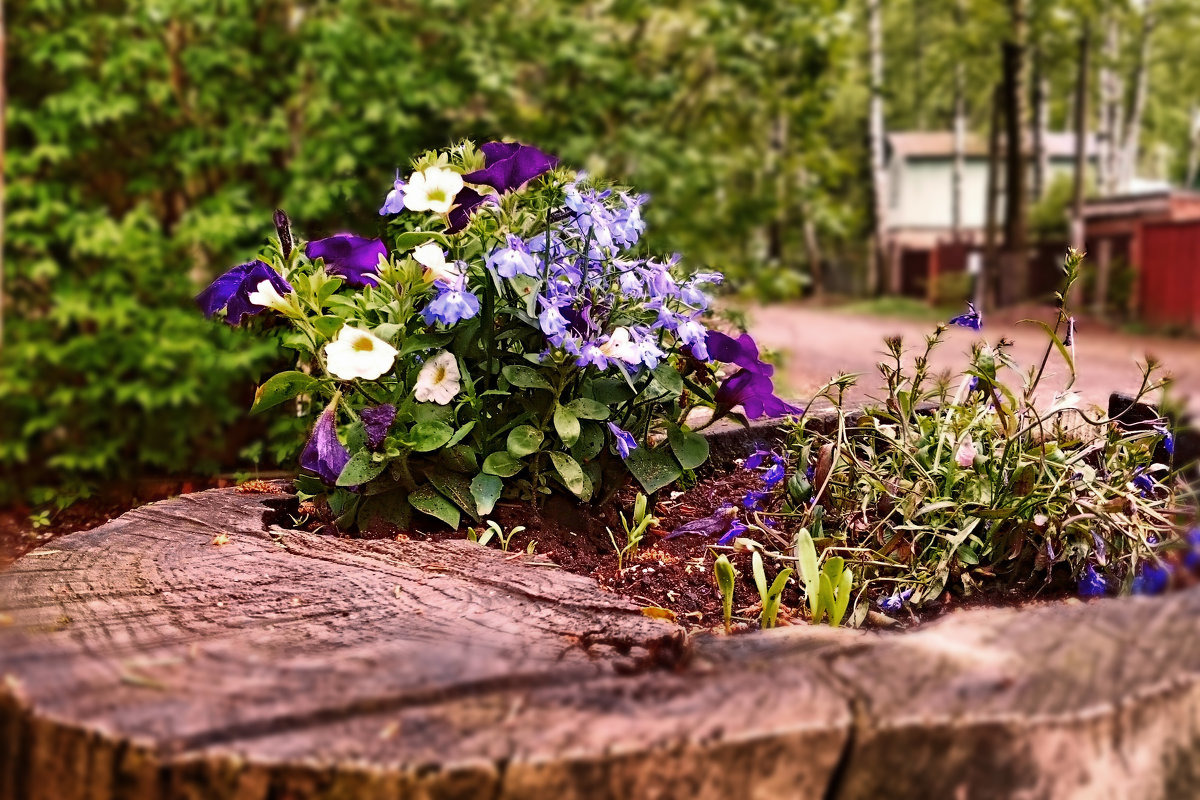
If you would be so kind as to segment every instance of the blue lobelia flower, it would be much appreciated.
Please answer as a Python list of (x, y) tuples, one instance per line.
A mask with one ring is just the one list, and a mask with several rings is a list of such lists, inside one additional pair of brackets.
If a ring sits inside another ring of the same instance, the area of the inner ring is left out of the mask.
[(1158, 423), (1153, 426), (1155, 431), (1162, 437), (1163, 446), (1168, 455), (1174, 455), (1175, 444), (1173, 435), (1169, 427), (1164, 423)]
[(776, 458), (774, 463), (766, 472), (763, 477), (764, 484), (768, 487), (773, 487), (781, 481), (786, 475), (785, 463), (780, 459)]
[(745, 534), (748, 530), (748, 526), (740, 520), (734, 519), (730, 524), (728, 531), (717, 541), (717, 545), (727, 545), (735, 539)]
[(366, 433), (368, 446), (372, 449), (377, 449), (383, 441), (396, 415), (396, 407), (390, 403), (377, 406), (363, 408), (359, 414)]
[(891, 595), (886, 597), (881, 598), (876, 602), (882, 610), (889, 613), (895, 613), (901, 610), (913, 594), (913, 588), (909, 588), (904, 590), (895, 592)]
[(601, 350), (600, 346), (594, 342), (587, 342), (582, 345), (580, 353), (577, 358), (577, 362), (580, 367), (591, 365), (600, 370), (606, 370), (609, 365), (609, 360), (605, 353)]
[(771, 378), (743, 369), (724, 381), (718, 389), (715, 395), (717, 405), (727, 410), (738, 405), (742, 406), (746, 416), (751, 419), (756, 419), (764, 416), (775, 417), (802, 413), (802, 409), (781, 400), (774, 395), (774, 389)]
[(338, 439), (335, 418), (336, 401), (331, 403), (322, 413), (313, 429), (311, 436), (300, 456), (300, 466), (318, 475), (326, 484), (335, 485), (338, 477), (350, 459), (350, 454)]
[(954, 317), (949, 322), (949, 324), (965, 327), (978, 331), (982, 326), (982, 317), (971, 302), (967, 302), (968, 313)]
[(1078, 584), (1078, 593), (1084, 597), (1094, 597), (1104, 595), (1108, 589), (1108, 583), (1104, 576), (1098, 573), (1093, 565), (1088, 564), (1080, 578)]
[(744, 333), (735, 339), (719, 331), (711, 330), (707, 334), (706, 341), (708, 354), (711, 359), (719, 362), (736, 364), (746, 370), (768, 377), (773, 374), (774, 367), (760, 360), (758, 347), (750, 333)]
[(681, 343), (690, 346), (695, 357), (705, 361), (709, 360), (709, 352), (707, 346), (707, 339), (708, 329), (696, 318), (680, 320), (674, 331)]
[(1139, 468), (1133, 477), (1132, 482), (1142, 496), (1147, 496), (1155, 491), (1156, 485), (1154, 478), (1144, 472)]
[(399, 171), (397, 171), (397, 176), (394, 182), (393, 188), (388, 194), (385, 199), (384, 205), (380, 208), (379, 213), (381, 216), (385, 215), (398, 214), (404, 210), (404, 191), (406, 183), (399, 175)]
[(473, 318), (479, 311), (480, 305), (478, 297), (465, 288), (466, 275), (462, 273), (452, 285), (444, 287), (422, 312), (427, 325), (436, 322), (451, 326), (463, 320)]
[(640, 195), (634, 198), (622, 192), (620, 196), (624, 206), (615, 212), (611, 227), (613, 239), (621, 246), (627, 248), (634, 246), (644, 232), (646, 226), (639, 207), (649, 199), (648, 195)]
[(543, 296), (539, 296), (538, 300), (543, 309), (539, 315), (539, 326), (546, 337), (556, 346), (560, 345), (568, 329), (568, 322), (555, 301), (550, 300)]
[(507, 238), (507, 246), (493, 251), (487, 258), (487, 266), (502, 277), (513, 279), (517, 274), (532, 277), (539, 277), (538, 266), (528, 247), (519, 237), (509, 234)]
[(757, 469), (763, 462), (767, 455), (771, 455), (771, 452), (767, 450), (757, 449), (754, 453), (746, 459), (744, 466), (745, 469), (752, 470)]
[(1200, 571), (1200, 526), (1190, 530), (1185, 536), (1185, 540), (1190, 547), (1184, 556), (1184, 563), (1190, 569), (1194, 571)]
[(467, 183), (487, 185), (502, 193), (514, 190), (536, 177), (554, 168), (558, 162), (557, 157), (547, 154), (535, 147), (513, 142), (490, 142), (483, 144), (480, 148), (485, 158), (485, 168), (463, 175), (463, 180)]
[(378, 272), (380, 259), (387, 259), (387, 248), (380, 239), (372, 239), (346, 233), (341, 233), (324, 239), (308, 242), (305, 246), (305, 254), (310, 260), (323, 259), (326, 273), (343, 278), (350, 286), (360, 287), (378, 285)]
[(614, 439), (619, 456), (623, 459), (628, 458), (630, 452), (638, 447), (637, 442), (631, 434), (624, 430), (614, 423), (608, 421), (607, 426)]
[(1132, 582), (1131, 590), (1134, 595), (1158, 595), (1165, 591), (1169, 582), (1170, 570), (1167, 565), (1160, 563), (1151, 563), (1141, 562)]
[(767, 492), (757, 491), (749, 491), (743, 498), (742, 505), (749, 510), (762, 510), (762, 500), (767, 496)]
[(237, 326), (245, 316), (257, 315), (267, 307), (250, 302), (249, 297), (263, 281), (268, 281), (280, 295), (291, 293), (294, 289), (279, 273), (262, 261), (256, 260), (233, 268), (217, 278), (194, 299), (209, 319), (222, 309), (226, 310), (226, 323)]

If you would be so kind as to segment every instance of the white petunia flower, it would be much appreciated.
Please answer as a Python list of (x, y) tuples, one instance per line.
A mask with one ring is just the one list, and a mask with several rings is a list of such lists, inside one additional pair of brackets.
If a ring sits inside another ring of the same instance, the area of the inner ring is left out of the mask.
[(456, 358), (448, 351), (440, 351), (437, 355), (426, 363), (419, 372), (415, 388), (415, 399), (421, 402), (433, 402), (443, 406), (450, 403), (461, 390), (460, 373)]
[(291, 309), (289, 302), (275, 289), (270, 280), (262, 280), (254, 291), (248, 294), (247, 299), (252, 304), (276, 310), (287, 314)]
[(404, 205), (407, 209), (415, 211), (430, 211), (441, 214), (448, 213), (452, 207), (456, 195), (463, 189), (464, 183), (461, 174), (442, 167), (429, 167), (423, 171), (413, 173), (408, 183), (404, 188)]
[(334, 340), (324, 347), (328, 371), (336, 377), (343, 380), (361, 379), (377, 379), (392, 369), (398, 351), (386, 342), (368, 332), (345, 325), (339, 331)]
[(641, 351), (637, 344), (632, 341), (629, 330), (624, 327), (617, 327), (607, 341), (598, 348), (606, 356), (626, 363), (635, 365), (641, 363)]
[(428, 281), (439, 281), (449, 284), (453, 283), (460, 275), (455, 266), (447, 263), (444, 253), (439, 246), (431, 242), (421, 245), (413, 250), (413, 258), (425, 268), (425, 276)]

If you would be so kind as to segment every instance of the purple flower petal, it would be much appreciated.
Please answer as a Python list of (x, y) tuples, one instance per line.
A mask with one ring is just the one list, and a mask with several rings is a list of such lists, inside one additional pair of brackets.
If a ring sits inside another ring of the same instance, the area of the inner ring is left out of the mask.
[(771, 378), (743, 369), (726, 380), (718, 389), (715, 396), (717, 405), (727, 410), (738, 405), (742, 406), (746, 416), (752, 420), (763, 416), (776, 417), (801, 413), (802, 409), (782, 401), (774, 395), (774, 389)]
[(211, 318), (228, 305), (229, 301), (237, 290), (246, 274), (254, 264), (261, 263), (256, 261), (234, 267), (217, 278), (206, 288), (195, 299), (206, 317)]
[(548, 171), (558, 164), (558, 159), (541, 151), (535, 147), (513, 143), (492, 142), (481, 146), (485, 157), (485, 168), (462, 176), (465, 182), (490, 186), (502, 193), (516, 189), (530, 180)]
[(324, 239), (308, 242), (305, 247), (305, 254), (310, 260), (324, 259), (326, 273), (343, 278), (349, 285), (358, 287), (379, 285), (377, 273), (380, 257), (387, 258), (387, 248), (380, 239), (372, 239), (347, 233), (341, 233)]
[(735, 364), (749, 371), (768, 377), (773, 374), (774, 367), (761, 361), (757, 344), (748, 332), (735, 339), (719, 331), (708, 330), (706, 339), (709, 358), (716, 361)]
[(1078, 593), (1084, 597), (1093, 597), (1100, 596), (1106, 593), (1108, 588), (1106, 579), (1098, 573), (1093, 565), (1088, 564), (1079, 580), (1078, 587)]
[(335, 485), (338, 477), (350, 459), (350, 454), (338, 439), (335, 418), (336, 409), (335, 404), (330, 404), (321, 415), (314, 427), (312, 434), (300, 457), (301, 467), (315, 473), (328, 485)]
[(486, 201), (494, 201), (493, 197), (481, 195), (469, 187), (465, 187), (455, 196), (456, 203), (448, 215), (448, 232), (453, 233), (459, 232), (467, 226), (472, 212), (480, 205)]
[(623, 459), (627, 459), (631, 451), (637, 448), (637, 443), (632, 435), (615, 424), (610, 422), (606, 425), (614, 438), (619, 455)]
[(265, 307), (249, 302), (249, 295), (257, 290), (258, 285), (267, 280), (281, 295), (291, 293), (294, 289), (279, 273), (262, 261), (256, 260), (231, 269), (219, 277), (195, 298), (207, 317), (211, 317), (222, 309), (226, 310), (226, 323), (237, 326), (244, 317), (256, 315), (264, 311)]
[(982, 316), (976, 309), (972, 303), (968, 302), (968, 313), (957, 316), (949, 320), (949, 324), (966, 327), (976, 331), (980, 330), (982, 326)]
[(362, 408), (360, 415), (367, 437), (367, 442), (370, 448), (377, 449), (383, 441), (396, 415), (396, 407), (391, 404), (384, 404), (379, 406)]

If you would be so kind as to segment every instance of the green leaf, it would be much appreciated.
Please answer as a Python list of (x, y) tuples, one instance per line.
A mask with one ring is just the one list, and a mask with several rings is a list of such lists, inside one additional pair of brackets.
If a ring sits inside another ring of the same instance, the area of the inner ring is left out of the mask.
[(833, 585), (828, 575), (823, 571), (819, 579), (818, 601), (818, 606), (813, 618), (813, 623), (819, 623), (822, 615), (827, 611), (832, 612), (834, 605)]
[(610, 406), (615, 406), (631, 398), (634, 393), (623, 380), (611, 379), (595, 379), (590, 385), (593, 398), (600, 403)]
[(802, 578), (807, 585), (811, 586), (815, 589), (819, 574), (818, 558), (816, 553), (815, 544), (808, 528), (802, 528), (797, 535), (795, 553)]
[(577, 496), (583, 496), (585, 489), (585, 477), (579, 464), (569, 455), (556, 451), (550, 451), (549, 455), (555, 469), (568, 489)]
[(506, 444), (509, 453), (513, 456), (519, 458), (537, 452), (544, 440), (544, 433), (531, 425), (521, 425), (511, 430), (508, 436)]
[(519, 365), (510, 365), (502, 368), (502, 374), (512, 385), (523, 388), (543, 389), (553, 391), (551, 384), (544, 378), (540, 372), (533, 368)]
[(441, 348), (453, 338), (453, 334), (418, 334), (406, 338), (403, 345), (400, 349), (399, 355), (404, 356), (412, 353)]
[(684, 389), (683, 381), (677, 370), (668, 363), (662, 363), (652, 371), (654, 381), (662, 391), (655, 392), (653, 387), (649, 390), (655, 394), (668, 393), (672, 395), (680, 395)]
[(853, 575), (849, 569), (845, 569), (841, 576), (830, 612), (830, 625), (836, 627), (841, 624), (848, 606), (852, 592)]
[(312, 319), (312, 324), (319, 334), (327, 339), (333, 339), (346, 322), (342, 317), (330, 315), (326, 315)]
[(317, 385), (318, 381), (311, 376), (297, 371), (286, 371), (273, 376), (257, 389), (253, 405), (250, 414), (256, 414), (279, 405), (301, 394), (308, 393)]
[(450, 246), (445, 236), (439, 233), (431, 231), (414, 231), (400, 234), (395, 237), (396, 252), (405, 252), (431, 241), (437, 241), (445, 247)]
[(683, 469), (695, 469), (705, 463), (709, 455), (709, 441), (700, 434), (671, 425), (668, 430), (668, 443)]
[(1074, 361), (1067, 347), (1048, 324), (1041, 320), (1025, 319), (1021, 323), (1030, 323), (1041, 327), (1047, 335), (1069, 368), (1070, 374), (1070, 379), (1062, 390), (1064, 392), (1074, 384), (1076, 377), (1076, 373)]
[(398, 334), (403, 326), (395, 323), (385, 323), (377, 326), (372, 331), (373, 335), (386, 342), (391, 342)]
[(608, 406), (589, 398), (579, 397), (568, 403), (566, 407), (577, 417), (581, 419), (592, 420), (604, 420), (608, 418), (610, 414)]
[(399, 490), (395, 490), (364, 498), (358, 514), (359, 529), (368, 529), (374, 524), (383, 523), (404, 530), (411, 529), (412, 509), (408, 502), (406, 492)]
[(768, 589), (766, 581), (765, 570), (761, 554), (755, 549), (752, 556), (752, 574), (761, 599), (765, 603), (768, 598)]
[(565, 446), (570, 447), (576, 443), (580, 435), (580, 424), (578, 418), (564, 406), (557, 405), (553, 415), (553, 420), (556, 431)]
[(594, 423), (586, 422), (581, 424), (580, 435), (576, 443), (571, 449), (572, 454), (579, 462), (586, 462), (596, 457), (604, 447), (605, 437), (602, 427)]
[(442, 521), (451, 528), (457, 530), (461, 521), (461, 514), (457, 506), (440, 494), (431, 486), (425, 485), (410, 494), (408, 499), (410, 504), (419, 511)]
[(454, 435), (454, 429), (442, 421), (426, 421), (415, 424), (408, 434), (408, 439), (414, 451), (421, 452), (427, 452), (435, 450), (447, 444)]
[(641, 485), (647, 494), (651, 494), (671, 484), (682, 475), (682, 468), (666, 448), (651, 449), (645, 446), (640, 446), (631, 451), (624, 463)]
[(487, 456), (484, 461), (482, 469), (486, 473), (503, 477), (510, 477), (520, 472), (524, 464), (505, 451), (498, 451)]
[(338, 476), (337, 485), (341, 487), (350, 487), (362, 485), (373, 479), (383, 472), (386, 466), (385, 462), (372, 460), (372, 452), (361, 450), (354, 454)]
[(476, 425), (476, 420), (470, 420), (456, 431), (451, 438), (446, 444), (446, 447), (452, 447), (458, 444)]
[(475, 501), (477, 512), (481, 515), (486, 515), (491, 513), (503, 490), (503, 482), (498, 476), (481, 473), (474, 477), (470, 483), (470, 491)]
[(452, 500), (463, 510), (475, 519), (479, 519), (476, 503), (471, 488), (471, 484), (464, 475), (452, 472), (433, 471), (428, 474), (429, 480), (439, 492)]

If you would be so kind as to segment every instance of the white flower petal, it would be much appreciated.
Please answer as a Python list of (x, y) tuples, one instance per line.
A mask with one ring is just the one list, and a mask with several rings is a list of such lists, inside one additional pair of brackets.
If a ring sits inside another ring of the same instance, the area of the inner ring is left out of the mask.
[(277, 291), (269, 280), (263, 280), (258, 285), (255, 291), (250, 293), (247, 297), (249, 303), (283, 312), (290, 311), (290, 306), (286, 299)]
[(338, 378), (343, 380), (364, 379), (373, 380), (392, 370), (398, 352), (394, 347), (368, 332), (346, 325), (341, 328), (334, 340), (325, 346), (324, 350), (326, 357), (328, 372)]
[(449, 404), (461, 390), (461, 376), (455, 356), (447, 351), (441, 351), (424, 365), (419, 373), (414, 391), (415, 399), (421, 402), (432, 402), (442, 405)]

